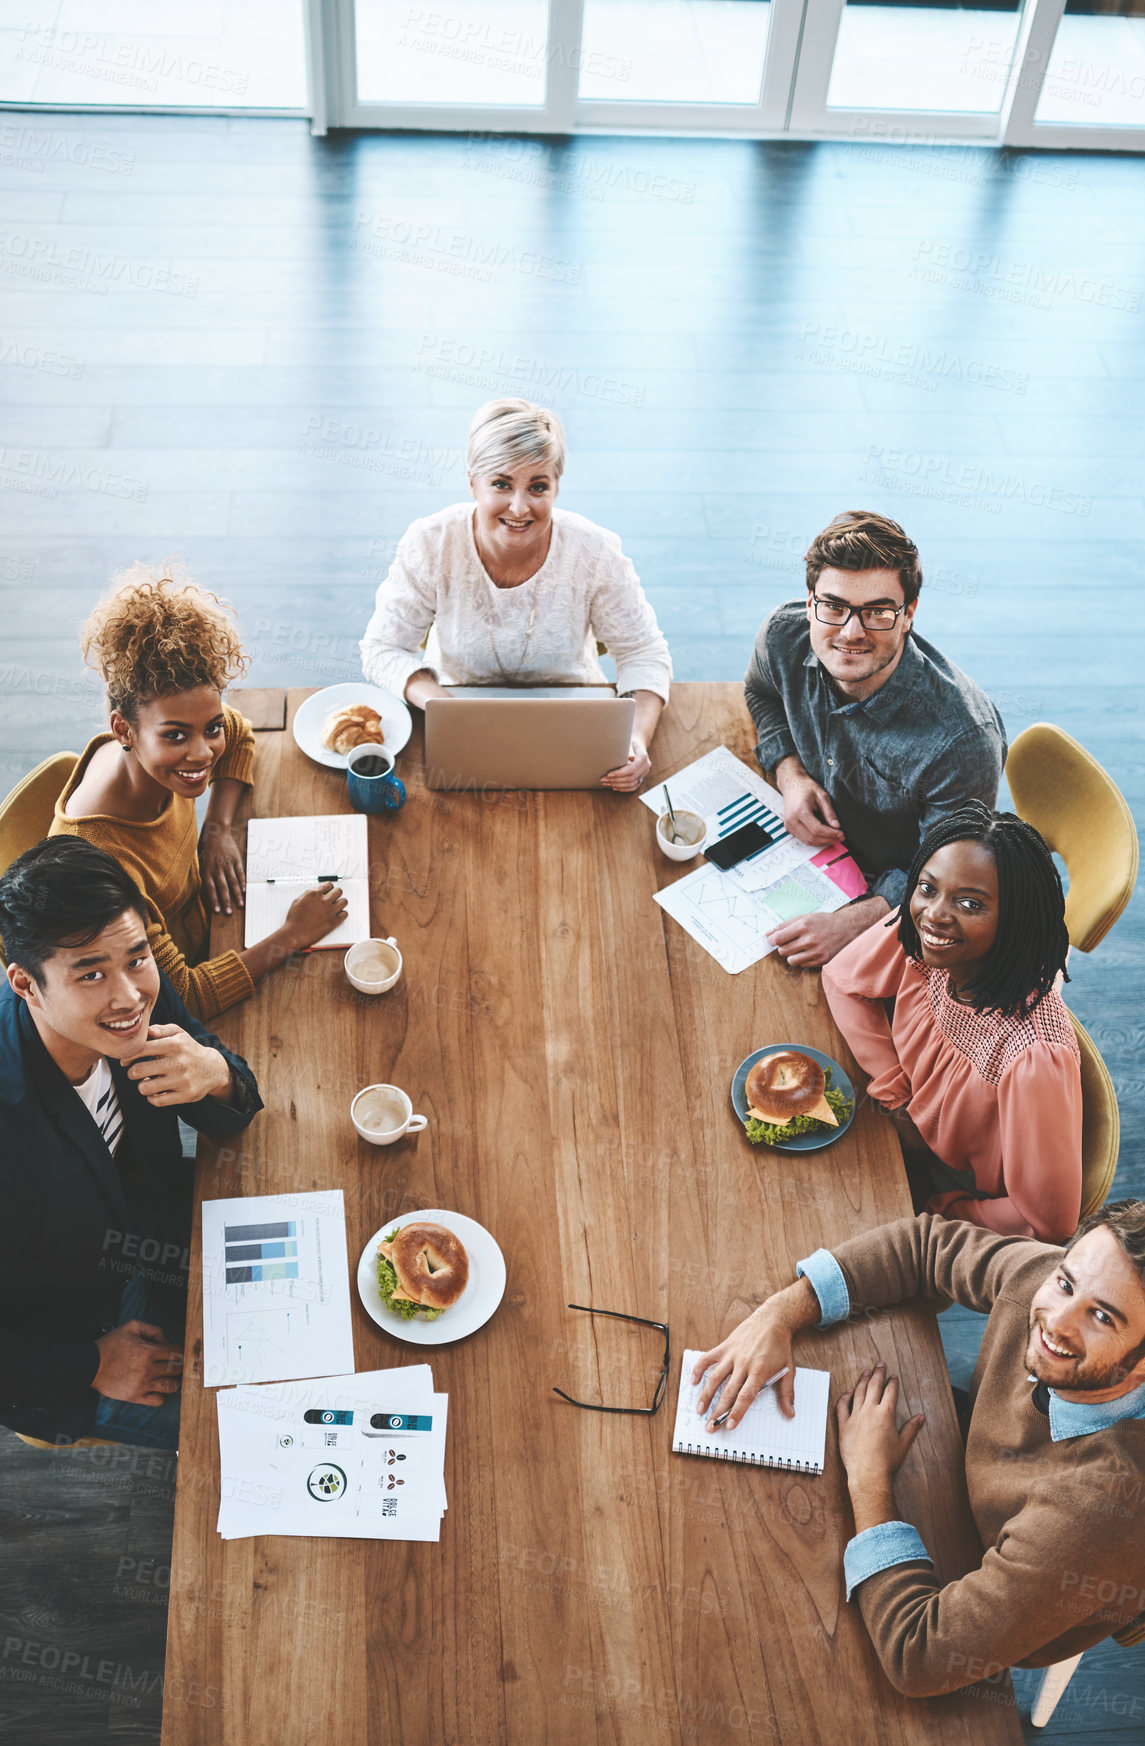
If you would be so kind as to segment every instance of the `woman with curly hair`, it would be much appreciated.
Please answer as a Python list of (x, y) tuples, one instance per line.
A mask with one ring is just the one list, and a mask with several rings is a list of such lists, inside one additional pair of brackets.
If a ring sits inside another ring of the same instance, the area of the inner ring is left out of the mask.
[[(249, 995), (264, 972), (323, 937), (339, 923), (347, 907), (339, 889), (327, 883), (295, 900), (281, 928), (253, 947), (209, 958), (209, 906), (216, 914), (244, 904), (245, 870), (231, 827), (239, 797), (252, 780), (254, 741), (250, 723), (222, 701), (222, 692), (249, 664), (233, 624), (217, 597), (198, 588), (177, 566), (164, 565), (159, 575), (138, 563), (118, 576), (81, 631), (83, 654), (107, 686), (111, 731), (92, 738), (57, 803), (50, 834), (78, 835), (111, 853), (135, 879), (148, 903), (148, 940), (157, 963), (194, 1015), (207, 1020)], [(196, 844), (196, 798), (209, 793), (204, 822)]]
[(900, 911), (853, 941), (823, 968), (823, 984), (836, 1022), (870, 1081), (867, 1094), (891, 1116), (901, 1136), (917, 1207), (1004, 1233), (1061, 1242), (1077, 1227), (1081, 1197), (1081, 1055), (1066, 1007), (1054, 986), (1065, 968), (1068, 945), (1061, 880), (1044, 840), (1029, 823), (974, 802), (937, 823), (925, 836), (910, 871)]

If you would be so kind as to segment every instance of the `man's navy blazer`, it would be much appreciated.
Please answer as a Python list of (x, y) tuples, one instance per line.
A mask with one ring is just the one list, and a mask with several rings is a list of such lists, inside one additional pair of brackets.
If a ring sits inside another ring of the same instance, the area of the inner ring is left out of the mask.
[(124, 1135), (114, 1160), (90, 1112), (47, 1052), (24, 1002), (0, 980), (0, 1424), (49, 1440), (74, 1439), (89, 1433), (99, 1398), (91, 1386), (100, 1361), (96, 1340), (118, 1323), (120, 1297), (137, 1264), (153, 1286), (156, 1306), (170, 1306), (169, 1332), (181, 1332), (179, 1263), (188, 1240), (192, 1166), (183, 1157), (177, 1118), (209, 1136), (225, 1136), (243, 1130), (262, 1106), (254, 1077), (244, 1061), (230, 1052), (188, 1011), (164, 975), (150, 1023), (179, 1025), (203, 1045), (220, 1050), (245, 1090), (241, 1109), (212, 1098), (170, 1109), (154, 1109), (118, 1062), (110, 1063), (124, 1122)]

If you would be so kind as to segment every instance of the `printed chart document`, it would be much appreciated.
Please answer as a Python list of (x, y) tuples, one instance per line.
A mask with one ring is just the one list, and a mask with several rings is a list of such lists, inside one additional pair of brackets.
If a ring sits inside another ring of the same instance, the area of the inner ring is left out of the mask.
[(221, 1499), (217, 1527), (222, 1538), (277, 1535), (437, 1541), (447, 1503), (443, 1477), (448, 1396), (434, 1391), (430, 1365), (422, 1365), (300, 1382), (223, 1390), (216, 1396), (220, 1437)]
[(780, 1411), (774, 1386), (759, 1392), (736, 1429), (725, 1426), (711, 1433), (705, 1428), (713, 1412), (718, 1417), (721, 1407), (715, 1403), (702, 1418), (695, 1409), (703, 1384), (691, 1385), (692, 1369), (703, 1354), (689, 1350), (684, 1351), (672, 1447), (675, 1453), (697, 1455), (713, 1459), (819, 1474), (823, 1471), (831, 1373), (816, 1369), (796, 1368), (794, 1386), (795, 1417), (789, 1421)]
[(341, 1189), (318, 1192), (203, 1201), (203, 1359), (205, 1386), (313, 1377), (333, 1368), (350, 1372), (354, 1364), (343, 1193)]
[[(801, 915), (836, 910), (867, 888), (860, 872), (841, 844), (823, 851), (792, 838), (783, 823), (782, 796), (722, 745), (667, 780), (673, 807), (694, 811), (705, 818), (709, 841), (721, 839), (749, 822), (757, 821), (773, 841), (727, 873), (707, 862), (656, 894), (656, 901), (731, 974), (742, 972), (774, 950), (767, 931)], [(657, 817), (664, 809), (663, 784), (639, 798)]]
[(281, 926), (294, 899), (307, 889), (330, 878), (340, 885), (349, 905), (345, 919), (312, 949), (345, 948), (370, 936), (367, 818), (356, 813), (302, 817), (253, 819), (248, 823), (244, 946), (250, 948)]

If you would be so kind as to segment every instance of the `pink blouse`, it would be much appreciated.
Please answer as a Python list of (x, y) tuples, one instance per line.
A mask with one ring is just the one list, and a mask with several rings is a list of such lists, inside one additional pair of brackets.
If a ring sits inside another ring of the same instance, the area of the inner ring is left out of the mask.
[[(879, 921), (853, 941), (822, 969), (823, 983), (834, 1018), (861, 1066), (870, 1074), (869, 1096), (889, 1111), (905, 1107), (930, 1150), (953, 1169), (972, 1170), (977, 1188), (990, 1198), (979, 1201), (957, 1191), (934, 1196), (928, 1209), (1003, 1233), (1059, 1242), (1076, 1230), (1082, 1200), (1080, 1051), (1063, 1001), (1052, 991), (1022, 1020), (978, 1012), (950, 997), (947, 971), (914, 963), (899, 945), (895, 926)], [(893, 1017), (888, 1019), (884, 1001), (894, 997)]]

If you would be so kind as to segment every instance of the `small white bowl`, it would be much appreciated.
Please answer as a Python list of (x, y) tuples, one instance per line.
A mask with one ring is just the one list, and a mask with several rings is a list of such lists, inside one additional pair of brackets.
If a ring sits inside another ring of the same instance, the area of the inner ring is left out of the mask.
[(695, 836), (693, 841), (681, 840), (671, 841), (665, 832), (671, 829), (670, 815), (665, 811), (658, 819), (656, 829), (656, 839), (661, 852), (669, 859), (682, 862), (694, 858), (704, 847), (707, 834), (705, 820), (693, 812), (676, 808), (676, 827), (681, 839), (686, 835)]
[[(345, 974), (353, 987), (364, 994), (375, 995), (386, 991), (394, 986), (402, 974), (403, 960), (395, 939), (391, 937), (383, 939), (371, 939), (357, 942), (347, 951), (344, 961)], [(368, 977), (361, 972), (369, 960), (378, 957), (388, 961), (393, 965), (390, 973), (379, 977)]]

